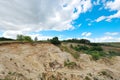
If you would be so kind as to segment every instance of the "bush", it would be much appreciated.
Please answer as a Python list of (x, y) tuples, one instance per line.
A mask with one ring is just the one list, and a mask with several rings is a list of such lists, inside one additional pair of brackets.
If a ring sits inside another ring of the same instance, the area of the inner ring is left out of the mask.
[(74, 48), (72, 44), (70, 44), (70, 48)]
[(58, 38), (59, 37), (52, 37), (54, 38), (50, 40), (51, 43), (55, 45), (60, 45), (61, 43)]
[(24, 36), (23, 39), (25, 41), (32, 42), (33, 41), (30, 36)]
[(73, 68), (77, 66), (78, 65), (74, 62), (66, 61), (64, 62), (64, 66), (67, 66), (69, 68)]
[(15, 41), (12, 39), (8, 38), (0, 37), (0, 41)]
[(72, 56), (76, 59), (78, 59), (80, 56), (80, 54), (76, 53), (72, 53)]
[(65, 40), (62, 42), (69, 42), (78, 43), (89, 44), (91, 42), (89, 40), (85, 39), (68, 39), (70, 40)]
[(84, 80), (91, 80), (91, 77), (90, 79), (87, 75)]
[(81, 46), (79, 45), (73, 48), (77, 51), (86, 50), (87, 50), (90, 48), (86, 46)]
[(105, 52), (101, 51), (86, 51), (87, 54), (91, 55), (94, 60), (98, 60), (99, 59), (107, 56), (107, 54)]
[(82, 39), (78, 42), (81, 43), (86, 44), (90, 43), (90, 41), (86, 39)]
[(33, 41), (30, 36), (18, 35), (17, 36), (17, 40), (20, 41), (25, 41), (32, 42)]
[(109, 51), (109, 52), (108, 56), (112, 57), (113, 56), (120, 56), (120, 53), (113, 51)]
[(102, 47), (98, 46), (94, 46), (90, 48), (90, 51), (103, 51)]
[(101, 59), (100, 58), (100, 56), (98, 52), (95, 52), (91, 53), (92, 58), (95, 60)]

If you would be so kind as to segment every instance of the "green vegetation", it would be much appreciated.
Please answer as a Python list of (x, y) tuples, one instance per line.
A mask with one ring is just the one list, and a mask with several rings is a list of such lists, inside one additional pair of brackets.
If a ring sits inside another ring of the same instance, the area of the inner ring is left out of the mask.
[(78, 43), (89, 44), (91, 42), (89, 40), (85, 39), (70, 39), (68, 40), (63, 40), (63, 42), (67, 42)]
[(0, 36), (0, 41), (14, 41), (14, 39), (7, 38), (1, 37)]
[(33, 42), (33, 41), (30, 36), (18, 35), (17, 36), (17, 40), (19, 41), (32, 42)]
[(67, 66), (69, 68), (73, 68), (77, 66), (78, 65), (74, 62), (70, 62), (69, 60), (64, 62), (64, 66)]
[(80, 55), (80, 54), (76, 52), (77, 53), (72, 53), (72, 56), (76, 59), (78, 59)]
[(49, 41), (53, 44), (56, 45), (60, 45), (61, 43), (58, 38), (59, 37), (54, 37)]
[(101, 59), (99, 58), (101, 57), (100, 54), (97, 52), (93, 52), (95, 53), (91, 53), (92, 58), (95, 60)]
[(120, 56), (120, 53), (113, 51), (109, 51), (108, 57), (115, 56)]
[(112, 80), (113, 78), (109, 73), (105, 71), (101, 71), (100, 74), (101, 75), (103, 75), (111, 78)]
[(90, 48), (86, 46), (82, 46), (78, 45), (74, 47), (73, 47), (76, 51), (80, 51), (87, 50)]
[(107, 75), (107, 72), (105, 71), (101, 71), (102, 76), (103, 75)]
[(91, 46), (89, 50), (92, 51), (103, 51), (102, 47), (100, 46), (92, 46), (92, 48)]
[(91, 77), (90, 79), (87, 75), (84, 80), (91, 80)]
[(84, 45), (85, 46), (76, 45), (78, 46), (73, 47), (73, 49), (77, 51), (81, 51), (92, 56), (93, 59), (96, 60), (100, 59), (100, 58), (105, 56), (106, 53), (104, 53), (102, 47), (98, 46), (94, 47), (96, 46), (89, 47)]
[(70, 49), (74, 47), (73, 46), (71, 43), (70, 48), (66, 46), (61, 45), (59, 46), (62, 51), (64, 51), (68, 52), (76, 59), (78, 59), (80, 55), (78, 52), (75, 52)]
[(116, 56), (120, 56), (120, 53), (115, 52), (113, 51), (105, 52), (101, 46), (96, 46), (98, 45), (94, 46), (82, 45), (78, 45), (76, 46), (70, 45), (70, 48), (74, 49), (76, 51), (85, 53), (91, 55), (94, 60), (97, 60), (104, 57), (109, 57)]
[[(79, 51), (80, 52), (81, 52), (91, 55), (94, 60), (97, 60), (104, 57), (109, 57), (111, 58), (113, 56), (120, 56), (120, 53), (117, 51), (106, 51), (108, 52), (104, 51), (104, 49), (100, 46), (114, 46), (119, 47), (118, 45), (120, 44), (110, 43), (91, 43), (89, 40), (85, 39), (75, 39), (63, 40), (62, 42), (64, 42), (69, 43), (69, 42), (77, 44), (79, 44), (75, 46), (71, 44), (70, 47), (60, 45), (61, 43), (61, 41), (60, 42), (58, 37), (54, 37), (51, 39), (46, 40), (48, 41), (41, 40), (43, 41), (38, 41), (38, 38), (36, 37), (34, 38), (34, 42), (51, 42), (51, 43), (60, 47), (63, 52), (63, 50), (70, 53), (71, 53), (72, 56), (76, 59), (78, 59), (80, 55)], [(16, 39), (17, 41), (26, 42), (33, 42), (32, 38), (30, 36), (18, 35), (17, 34), (17, 39)], [(0, 40), (1, 41), (15, 41), (15, 40), (8, 38), (1, 37)], [(72, 49), (74, 50), (71, 50)]]

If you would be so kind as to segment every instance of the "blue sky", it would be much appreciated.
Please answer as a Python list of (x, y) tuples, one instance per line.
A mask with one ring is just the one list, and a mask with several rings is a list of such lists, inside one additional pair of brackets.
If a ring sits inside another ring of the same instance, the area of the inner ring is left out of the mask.
[(2, 37), (15, 38), (17, 34), (29, 35), (30, 36), (33, 38), (36, 37), (38, 37), (38, 39), (46, 39), (51, 38), (55, 36), (58, 36), (60, 40), (67, 39), (76, 38), (80, 39), (83, 38), (91, 40), (93, 42), (120, 42), (120, 4), (119, 6), (120, 0), (54, 0), (54, 2), (53, 2), (50, 0), (11, 0), (13, 1), (7, 0), (3, 0), (5, 1), (0, 1), (0, 36)]

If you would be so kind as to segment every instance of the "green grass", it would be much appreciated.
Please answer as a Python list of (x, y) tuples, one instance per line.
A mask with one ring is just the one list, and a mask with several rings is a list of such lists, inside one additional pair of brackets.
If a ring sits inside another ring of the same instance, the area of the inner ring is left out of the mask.
[[(90, 46), (88, 47), (87, 45), (81, 46), (82, 45), (78, 45), (72, 46), (74, 45), (70, 45), (71, 48), (78, 52), (83, 52), (83, 53), (91, 55), (94, 60), (98, 60), (102, 58), (106, 57), (110, 58), (114, 56), (120, 56), (120, 53), (114, 51), (110, 51), (106, 52), (104, 50), (101, 46)], [(74, 55), (77, 56), (77, 54)]]
[(74, 51), (71, 50), (71, 44), (70, 47), (65, 46), (61, 45), (58, 47), (63, 51), (65, 51), (69, 53), (76, 59), (78, 59), (80, 55), (78, 52)]
[(76, 67), (77, 65), (75, 62), (65, 61), (64, 64), (65, 67), (72, 68)]

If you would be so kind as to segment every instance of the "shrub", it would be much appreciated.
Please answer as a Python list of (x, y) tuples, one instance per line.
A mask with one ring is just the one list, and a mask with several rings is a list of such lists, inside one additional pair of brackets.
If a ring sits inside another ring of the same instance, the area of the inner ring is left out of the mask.
[(0, 37), (0, 41), (15, 41), (12, 39), (8, 38)]
[(74, 48), (72, 44), (70, 44), (70, 48)]
[(32, 42), (33, 41), (30, 36), (24, 36), (23, 39), (25, 41)]
[(90, 48), (86, 46), (82, 46), (78, 45), (79, 46), (75, 46), (74, 49), (77, 51), (79, 51), (84, 50), (82, 51), (87, 50)]
[(99, 46), (103, 44), (98, 43), (90, 43), (87, 45), (94, 46)]
[(69, 42), (78, 43), (89, 44), (91, 42), (89, 40), (85, 39), (68, 39), (70, 40), (65, 40), (62, 42)]
[(113, 51), (109, 51), (109, 52), (108, 56), (112, 57), (113, 56), (120, 56), (120, 53)]
[(102, 47), (98, 46), (94, 46), (90, 48), (90, 51), (103, 51)]
[(52, 37), (54, 38), (50, 40), (51, 43), (55, 45), (60, 45), (61, 43), (58, 38), (59, 37)]
[(78, 41), (80, 42), (79, 43), (87, 44), (91, 42), (90, 41), (86, 39), (82, 39)]
[(84, 80), (91, 80), (87, 75)]
[(103, 75), (107, 75), (107, 72), (105, 71), (101, 71), (102, 76)]
[(25, 41), (32, 42), (33, 41), (30, 36), (18, 35), (17, 36), (17, 40), (20, 41)]
[(80, 53), (72, 53), (72, 56), (76, 59), (78, 59), (80, 55), (78, 54)]
[(69, 68), (73, 68), (77, 66), (78, 65), (74, 62), (66, 61), (64, 62), (64, 66), (67, 66)]
[(86, 46), (79, 46), (79, 50), (87, 50), (90, 49)]
[(99, 53), (98, 52), (95, 52), (91, 53), (91, 55), (94, 60), (98, 60), (100, 57)]
[(105, 76), (109, 77), (113, 80), (113, 78), (109, 73), (105, 71), (101, 71), (100, 73)]

